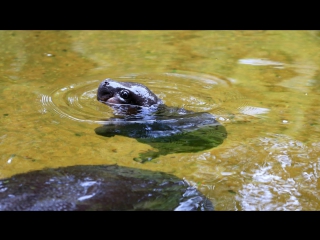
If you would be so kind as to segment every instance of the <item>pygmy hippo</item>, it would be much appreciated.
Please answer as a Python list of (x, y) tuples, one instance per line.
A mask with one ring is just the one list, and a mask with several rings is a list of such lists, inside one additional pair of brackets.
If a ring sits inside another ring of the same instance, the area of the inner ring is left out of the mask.
[(196, 152), (212, 148), (221, 144), (227, 135), (225, 128), (217, 121), (214, 115), (206, 112), (194, 112), (183, 108), (166, 106), (150, 89), (140, 83), (128, 82), (120, 82), (108, 78), (102, 81), (98, 87), (97, 96), (97, 100), (113, 108), (115, 117), (107, 120), (105, 125), (94, 129), (98, 135), (109, 137), (116, 135), (121, 135), (137, 139), (140, 142), (148, 144), (158, 150), (140, 154), (140, 158), (134, 158), (135, 161), (142, 162), (149, 161), (161, 155), (173, 153), (192, 152)]

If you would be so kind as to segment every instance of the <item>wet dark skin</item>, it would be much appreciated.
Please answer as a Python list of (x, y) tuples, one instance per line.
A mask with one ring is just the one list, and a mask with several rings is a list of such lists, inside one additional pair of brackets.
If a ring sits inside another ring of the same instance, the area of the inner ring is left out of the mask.
[(165, 173), (113, 165), (84, 165), (82, 166), (72, 166), (53, 169), (46, 169), (33, 171), (16, 175), (9, 178), (0, 180), (0, 211), (112, 211), (127, 210), (131, 211), (136, 210), (167, 210), (204, 211), (213, 210), (213, 206), (211, 202), (198, 191), (186, 182), (173, 175)]
[(117, 135), (125, 136), (137, 139), (140, 142), (148, 144), (158, 151), (148, 151), (139, 155), (133, 160), (143, 163), (154, 159), (162, 155), (166, 155), (172, 153), (196, 152), (212, 148), (221, 144), (227, 135), (225, 128), (218, 122), (212, 114), (204, 112), (195, 112), (181, 108), (167, 106), (147, 87), (139, 83), (129, 82), (120, 82), (110, 79), (105, 79), (100, 83), (97, 93), (97, 100), (113, 108), (115, 117), (106, 121), (106, 125), (96, 128), (95, 132), (99, 135), (110, 137)]

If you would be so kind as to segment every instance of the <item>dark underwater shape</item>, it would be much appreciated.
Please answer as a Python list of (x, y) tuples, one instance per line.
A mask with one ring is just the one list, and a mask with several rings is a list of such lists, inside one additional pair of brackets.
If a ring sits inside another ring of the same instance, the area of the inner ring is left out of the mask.
[(60, 168), (39, 170), (16, 175), (10, 178), (0, 180), (0, 210), (5, 211), (71, 211), (134, 210), (171, 210), (194, 211), (202, 211), (213, 210), (213, 204), (193, 187), (189, 185), (184, 181), (172, 175), (161, 172), (155, 172), (147, 170), (142, 170), (114, 165), (82, 165)]
[(166, 155), (172, 153), (197, 152), (216, 147), (222, 143), (227, 136), (226, 129), (216, 120), (214, 116), (208, 113), (196, 113), (192, 112), (176, 115), (172, 115), (172, 108), (165, 108), (167, 109), (171, 109), (171, 114), (167, 115), (163, 112), (157, 115), (153, 115), (153, 120), (149, 115), (149, 119), (121, 119), (110, 121), (110, 124), (99, 127), (95, 129), (96, 134), (108, 137), (119, 135), (125, 136), (137, 139), (137, 141), (147, 144), (155, 148), (155, 151), (150, 151), (139, 154), (141, 155), (133, 160), (144, 163), (162, 155)]

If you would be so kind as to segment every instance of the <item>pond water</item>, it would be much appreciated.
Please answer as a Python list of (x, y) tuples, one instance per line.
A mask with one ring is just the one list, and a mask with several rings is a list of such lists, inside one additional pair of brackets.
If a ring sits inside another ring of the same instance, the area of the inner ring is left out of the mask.
[[(160, 171), (183, 179), (196, 188), (213, 203), (215, 210), (320, 210), (320, 187), (318, 179), (320, 175), (320, 124), (319, 120), (320, 66), (320, 31), (0, 31), (0, 106), (1, 110), (0, 121), (0, 179), (35, 170), (82, 165), (116, 165), (151, 171)], [(135, 138), (119, 135), (108, 137), (96, 134), (95, 130), (103, 125), (104, 120), (114, 116), (111, 108), (97, 101), (96, 92), (100, 82), (107, 78), (123, 81), (138, 82), (147, 86), (168, 106), (179, 107), (196, 112), (207, 112), (214, 115), (227, 132), (227, 137), (219, 145), (197, 151), (170, 152), (143, 163), (133, 160), (141, 154), (160, 150)]]

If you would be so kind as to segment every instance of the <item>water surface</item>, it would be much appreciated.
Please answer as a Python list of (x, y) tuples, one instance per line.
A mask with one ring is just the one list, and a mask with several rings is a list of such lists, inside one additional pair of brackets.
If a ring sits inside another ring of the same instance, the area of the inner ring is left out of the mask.
[[(17, 174), (40, 169), (82, 165), (105, 165), (116, 164), (120, 166), (168, 173), (187, 181), (213, 202), (215, 210), (319, 210), (320, 141), (319, 108), (320, 79), (319, 68), (320, 33), (316, 31), (0, 31), (0, 106), (1, 110), (0, 121), (0, 178), (6, 178)], [(149, 145), (126, 136), (105, 137), (96, 134), (94, 130), (103, 124), (102, 120), (113, 116), (112, 109), (96, 101), (96, 92), (99, 82), (106, 78), (113, 78), (117, 80), (139, 82), (145, 84), (169, 106), (180, 107), (197, 112), (207, 112), (217, 116), (217, 120), (225, 127), (228, 136), (220, 145), (197, 152), (172, 153), (160, 156), (149, 162), (142, 163), (132, 160), (142, 153), (155, 150)]]

